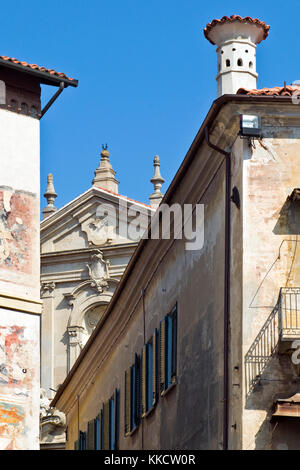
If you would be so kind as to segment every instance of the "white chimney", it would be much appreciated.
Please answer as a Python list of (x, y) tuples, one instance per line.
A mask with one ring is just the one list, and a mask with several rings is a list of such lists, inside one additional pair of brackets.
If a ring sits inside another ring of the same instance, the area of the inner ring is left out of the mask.
[(217, 87), (217, 91), (218, 97), (224, 94), (235, 94), (239, 88), (254, 89), (257, 87), (256, 59), (256, 44), (258, 44), (267, 37), (270, 27), (260, 20), (249, 17), (242, 18), (242, 17), (235, 15), (229, 17), (225, 16), (219, 20), (214, 20), (205, 27), (204, 31), (204, 35), (212, 44), (217, 45), (218, 62)]

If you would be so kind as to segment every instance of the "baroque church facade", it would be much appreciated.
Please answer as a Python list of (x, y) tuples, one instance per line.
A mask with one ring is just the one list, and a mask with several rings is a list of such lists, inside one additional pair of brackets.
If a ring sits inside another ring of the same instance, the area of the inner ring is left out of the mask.
[(159, 156), (154, 157), (155, 174), (151, 180), (154, 186), (149, 205), (132, 200), (118, 193), (118, 182), (111, 164), (107, 146), (102, 146), (101, 159), (90, 188), (85, 192), (57, 211), (54, 203), (56, 196), (52, 175), (48, 175), (48, 185), (44, 195), (48, 204), (43, 210), (43, 219), (41, 223), (41, 296), (43, 303), (41, 351), (41, 448), (60, 448), (64, 446), (65, 436), (65, 422), (63, 414), (49, 409), (49, 401), (54, 395), (70, 371), (97, 324), (102, 318), (126, 267), (142, 235), (146, 229), (163, 195), (160, 191), (161, 186), (164, 181), (160, 174)]

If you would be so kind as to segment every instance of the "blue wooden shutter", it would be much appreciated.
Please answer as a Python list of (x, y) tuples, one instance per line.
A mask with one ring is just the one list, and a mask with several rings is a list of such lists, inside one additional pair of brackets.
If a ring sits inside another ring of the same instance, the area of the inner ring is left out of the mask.
[(103, 449), (105, 450), (109, 450), (109, 403), (108, 401), (103, 404)]
[(153, 392), (152, 399), (152, 403), (153, 407), (156, 403), (157, 397), (157, 330), (155, 329), (152, 340), (153, 354), (153, 360), (152, 379), (152, 394)]
[(147, 402), (146, 404), (147, 398), (147, 369), (146, 365), (147, 359), (147, 346), (144, 346), (142, 350), (141, 363), (141, 374), (140, 378), (141, 384), (141, 415), (143, 416), (144, 412), (145, 414), (147, 410)]
[(124, 428), (125, 436), (126, 436), (130, 433), (131, 429), (131, 368), (130, 368), (125, 371), (125, 403), (124, 410), (125, 408), (124, 419)]
[(87, 441), (87, 450), (94, 450), (95, 446), (95, 421), (94, 419), (88, 422)]
[(177, 367), (177, 305), (176, 305), (172, 312), (173, 325), (172, 330), (172, 362), (171, 375), (171, 379), (172, 383), (176, 383)]
[(164, 318), (160, 323), (160, 393), (164, 393), (163, 392), (166, 388), (166, 343), (166, 318)]
[(109, 450), (115, 450), (115, 401), (113, 396), (109, 401)]
[(139, 424), (141, 415), (141, 358), (136, 353), (135, 356), (135, 372), (136, 370), (135, 377), (135, 387), (136, 391), (135, 410), (135, 422), (136, 426)]

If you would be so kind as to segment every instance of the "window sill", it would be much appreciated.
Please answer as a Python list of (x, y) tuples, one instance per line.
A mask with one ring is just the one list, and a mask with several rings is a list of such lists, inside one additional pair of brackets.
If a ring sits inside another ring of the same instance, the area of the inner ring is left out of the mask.
[(135, 428), (133, 428), (129, 433), (128, 431), (125, 435), (125, 437), (130, 437), (137, 431), (139, 426), (137, 426), (139, 425), (135, 426)]
[(148, 411), (142, 414), (142, 418), (147, 418), (154, 410), (156, 406), (156, 402)]
[(177, 378), (175, 378), (173, 383), (165, 390), (164, 389), (161, 393), (162, 398), (164, 396), (177, 385)]

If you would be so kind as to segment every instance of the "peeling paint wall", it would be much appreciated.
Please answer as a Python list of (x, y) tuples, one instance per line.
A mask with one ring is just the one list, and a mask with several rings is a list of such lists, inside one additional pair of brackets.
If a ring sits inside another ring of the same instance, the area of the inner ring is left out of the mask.
[(18, 312), (14, 312), (0, 308), (0, 434), (0, 450), (22, 450), (39, 448), (39, 409), (38, 405), (40, 396), (39, 387), (39, 317), (35, 315), (26, 315)]
[[(300, 135), (299, 122), (294, 121), (287, 124), (283, 114), (277, 121), (273, 116), (263, 118), (263, 141), (255, 140), (253, 149), (248, 146), (248, 142), (244, 140), (243, 185), (243, 244), (244, 256), (243, 261), (244, 291), (243, 324), (243, 348), (245, 356), (276, 305), (281, 287), (289, 286), (300, 287), (300, 252), (298, 244), (300, 231), (299, 203), (295, 203), (292, 207), (287, 198), (295, 188), (299, 187), (300, 177)], [(259, 380), (253, 390), (249, 391), (244, 387), (243, 449), (273, 449), (273, 427), (270, 422), (273, 404), (277, 398), (287, 398), (300, 391), (300, 383), (297, 372), (292, 363), (290, 355), (278, 353), (273, 357), (269, 357)], [(277, 435), (277, 442), (275, 447), (282, 444)]]
[(41, 304), (40, 297), (39, 209), (39, 120), (0, 108), (0, 138), (1, 160), (0, 183), (0, 449), (19, 450), (39, 449), (39, 427), (40, 349), (39, 345)]

